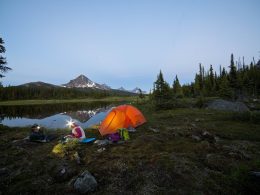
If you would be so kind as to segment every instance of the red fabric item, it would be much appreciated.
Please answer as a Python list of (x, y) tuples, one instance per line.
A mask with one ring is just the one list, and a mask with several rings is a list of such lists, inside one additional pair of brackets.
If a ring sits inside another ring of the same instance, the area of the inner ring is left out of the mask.
[(82, 133), (80, 127), (75, 127), (72, 131), (72, 133), (73, 137), (77, 138), (81, 138), (82, 137)]

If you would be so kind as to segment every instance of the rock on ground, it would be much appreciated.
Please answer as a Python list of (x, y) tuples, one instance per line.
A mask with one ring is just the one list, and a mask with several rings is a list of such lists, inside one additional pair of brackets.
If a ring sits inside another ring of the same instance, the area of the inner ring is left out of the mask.
[(235, 102), (219, 99), (217, 100), (215, 100), (209, 103), (208, 102), (207, 108), (211, 109), (227, 111), (240, 112), (245, 112), (249, 111), (249, 108), (242, 102)]
[(86, 193), (92, 191), (94, 191), (97, 186), (97, 182), (95, 178), (90, 174), (92, 173), (88, 173), (90, 172), (86, 170), (77, 177), (73, 185), (74, 189), (81, 193)]
[(99, 146), (104, 146), (109, 144), (110, 143), (109, 140), (105, 139), (103, 140), (97, 140), (93, 143), (96, 144)]

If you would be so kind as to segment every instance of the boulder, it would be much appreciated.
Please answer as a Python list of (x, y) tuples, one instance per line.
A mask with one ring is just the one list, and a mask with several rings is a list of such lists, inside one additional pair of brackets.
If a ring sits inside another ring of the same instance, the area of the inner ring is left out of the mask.
[(85, 193), (90, 192), (95, 190), (97, 186), (97, 182), (95, 178), (90, 174), (92, 173), (88, 173), (90, 172), (86, 170), (82, 173), (76, 178), (74, 183), (73, 186), (75, 190), (81, 193)]
[(252, 171), (251, 173), (250, 171), (250, 175), (254, 176), (255, 177), (260, 178), (260, 172), (256, 172)]
[(240, 101), (235, 102), (219, 99), (208, 103), (207, 108), (210, 109), (221, 110), (226, 111), (241, 112), (245, 112), (249, 111), (249, 108), (242, 102), (238, 102)]

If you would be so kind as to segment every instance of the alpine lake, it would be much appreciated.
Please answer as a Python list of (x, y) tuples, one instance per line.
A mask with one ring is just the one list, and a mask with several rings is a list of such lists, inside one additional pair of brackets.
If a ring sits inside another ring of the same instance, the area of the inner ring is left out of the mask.
[(34, 124), (37, 124), (48, 129), (61, 129), (66, 128), (67, 121), (74, 121), (78, 124), (84, 128), (86, 128), (98, 123), (104, 118), (109, 110), (113, 107), (119, 104), (119, 102), (102, 102), (98, 102), (80, 103), (64, 103), (52, 104), (30, 105), (1, 106), (0, 107), (0, 124), (10, 127), (29, 127)]

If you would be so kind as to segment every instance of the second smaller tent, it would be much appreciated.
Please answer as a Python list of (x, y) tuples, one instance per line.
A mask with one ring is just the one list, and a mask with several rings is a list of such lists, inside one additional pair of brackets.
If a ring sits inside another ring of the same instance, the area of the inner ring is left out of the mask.
[(141, 125), (146, 122), (146, 120), (142, 113), (136, 108), (130, 105), (121, 105), (111, 110), (101, 124), (99, 130), (102, 136), (103, 135), (115, 133), (119, 128), (127, 128), (131, 126), (132, 127), (136, 128), (136, 127)]

